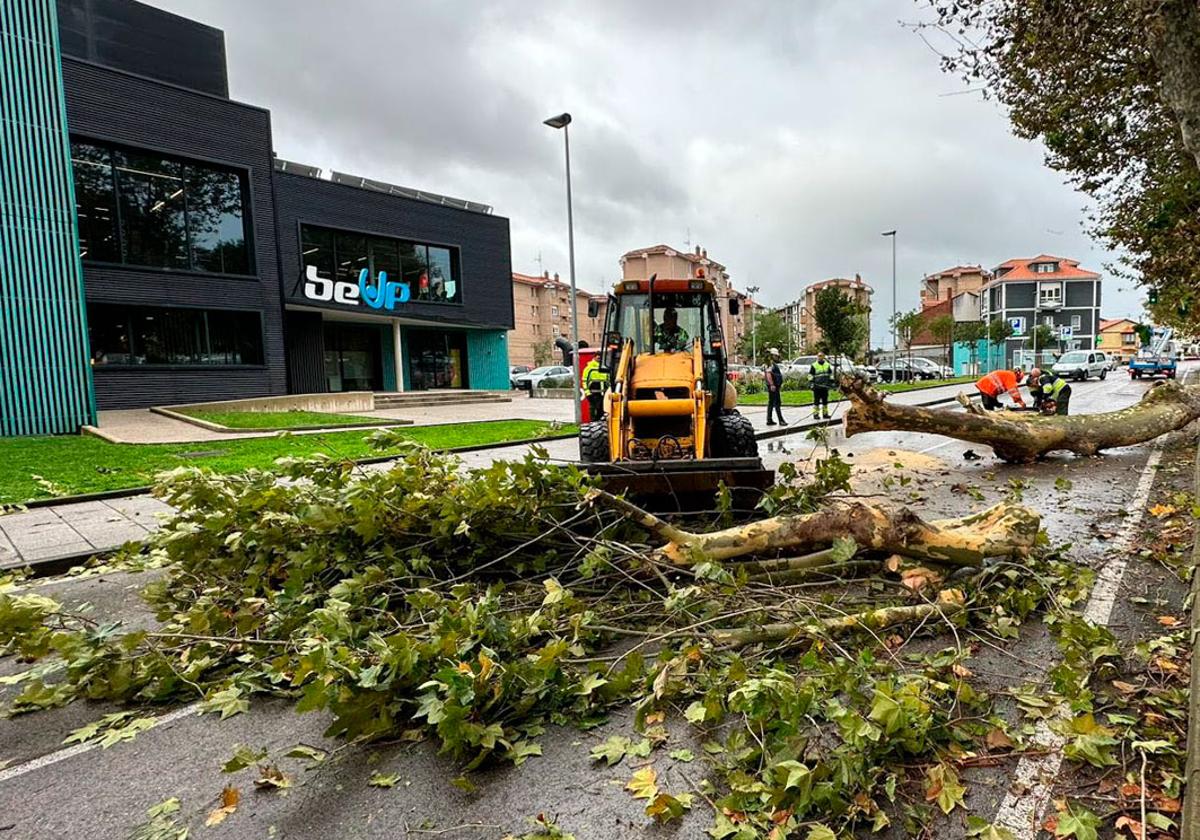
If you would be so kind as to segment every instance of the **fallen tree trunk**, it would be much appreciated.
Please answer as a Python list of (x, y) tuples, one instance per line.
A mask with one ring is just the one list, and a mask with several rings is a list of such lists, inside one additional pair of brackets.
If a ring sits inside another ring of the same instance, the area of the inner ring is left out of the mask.
[(720, 560), (752, 555), (766, 555), (786, 550), (815, 549), (846, 539), (853, 540), (861, 550), (887, 552), (939, 564), (978, 567), (986, 557), (1018, 555), (1033, 547), (1040, 525), (1040, 514), (1022, 505), (1006, 502), (964, 518), (925, 522), (910, 509), (885, 507), (858, 500), (839, 500), (812, 514), (779, 516), (711, 533), (692, 533), (665, 522), (624, 499), (594, 488), (587, 497), (620, 511), (668, 542), (660, 551), (671, 562), (685, 566), (697, 558)]
[(793, 638), (819, 636), (839, 636), (856, 629), (878, 631), (903, 624), (920, 622), (936, 618), (948, 618), (965, 609), (963, 594), (955, 590), (943, 590), (936, 603), (887, 607), (859, 613), (807, 622), (783, 622), (751, 627), (714, 631), (711, 636), (715, 644), (732, 648), (761, 643), (782, 642)]
[(1102, 450), (1139, 444), (1184, 427), (1200, 417), (1200, 393), (1170, 381), (1149, 390), (1135, 406), (1102, 414), (1046, 417), (1024, 412), (985, 412), (974, 407), (965, 412), (927, 408), (889, 403), (883, 394), (859, 380), (844, 379), (841, 385), (853, 404), (845, 415), (845, 432), (848, 437), (865, 432), (894, 430), (936, 434), (990, 446), (998, 457), (1009, 462), (1028, 463), (1052, 451), (1065, 450), (1081, 455), (1095, 455)]

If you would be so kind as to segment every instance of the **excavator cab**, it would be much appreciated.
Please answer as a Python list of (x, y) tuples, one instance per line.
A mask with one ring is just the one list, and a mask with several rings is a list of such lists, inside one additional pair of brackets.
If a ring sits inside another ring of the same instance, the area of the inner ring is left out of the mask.
[[(604, 419), (583, 425), (580, 438), (580, 458), (591, 472), (602, 475), (607, 489), (643, 496), (714, 493), (723, 482), (729, 488), (763, 489), (773, 483), (773, 472), (763, 469), (752, 424), (736, 411), (736, 391), (727, 378), (727, 352), (714, 285), (702, 276), (686, 279), (620, 281), (610, 294), (600, 363), (609, 375), (609, 389), (604, 397)], [(736, 314), (736, 299), (731, 300), (731, 313)]]

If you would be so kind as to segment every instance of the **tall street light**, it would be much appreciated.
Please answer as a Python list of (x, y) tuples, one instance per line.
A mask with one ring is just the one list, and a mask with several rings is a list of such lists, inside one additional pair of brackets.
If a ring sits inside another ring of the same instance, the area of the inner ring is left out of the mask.
[(753, 297), (761, 288), (757, 286), (747, 286), (746, 290), (750, 314), (752, 341), (752, 366), (757, 366), (756, 345), (755, 314), (755, 306)]
[(896, 286), (896, 237), (897, 231), (894, 229), (880, 234), (885, 237), (891, 237), (892, 243), (892, 333), (893, 343), (892, 366), (893, 382), (898, 375), (897, 364), (898, 343), (897, 338), (897, 316), (896, 301), (897, 297)]
[[(579, 340), (573, 224), (569, 139), (569, 125), (572, 120), (570, 113), (563, 113), (544, 120), (544, 124), (555, 129), (563, 129), (564, 136), (568, 229), (569, 265), (571, 298), (572, 341), (573, 345), (572, 362), (574, 389), (580, 389)], [(577, 395), (574, 399), (574, 419), (577, 426), (581, 420), (581, 400)]]

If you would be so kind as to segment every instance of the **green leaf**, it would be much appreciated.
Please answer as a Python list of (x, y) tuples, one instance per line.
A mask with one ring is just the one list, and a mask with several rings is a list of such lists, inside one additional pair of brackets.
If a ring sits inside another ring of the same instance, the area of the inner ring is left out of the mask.
[(664, 823), (681, 818), (684, 812), (692, 807), (693, 795), (685, 793), (676, 796), (666, 793), (658, 793), (646, 807), (645, 813), (660, 823)]
[(266, 759), (268, 752), (266, 748), (255, 750), (245, 745), (237, 745), (234, 754), (222, 767), (222, 772), (227, 773), (237, 772)]
[(694, 753), (689, 749), (681, 749), (673, 750), (668, 753), (669, 757), (677, 761), (685, 762), (686, 763), (694, 761), (695, 757)]
[(632, 740), (625, 736), (613, 735), (597, 746), (592, 748), (590, 755), (593, 760), (604, 760), (609, 767), (613, 766), (620, 762), (626, 755)]
[(927, 772), (925, 787), (925, 800), (931, 802), (935, 802), (944, 814), (948, 814), (957, 806), (965, 807), (964, 797), (965, 789), (959, 782), (958, 776), (955, 770), (947, 764), (936, 764)]
[(965, 836), (969, 838), (982, 838), (982, 840), (1017, 840), (1009, 829), (995, 825), (980, 817), (968, 815), (966, 819), (966, 831)]
[(1097, 840), (1101, 820), (1093, 813), (1084, 807), (1075, 805), (1068, 805), (1067, 812), (1059, 812), (1055, 834), (1058, 838), (1074, 837), (1078, 840)]
[(542, 756), (542, 748), (540, 744), (527, 740), (521, 740), (516, 742), (508, 749), (504, 755), (505, 758), (512, 761), (517, 766), (521, 766), (529, 756)]
[(570, 592), (563, 588), (557, 579), (553, 577), (544, 579), (543, 584), (547, 594), (545, 596), (542, 602), (542, 606), (549, 606), (561, 602)]
[(589, 673), (582, 678), (577, 692), (581, 695), (587, 696), (600, 687), (607, 684), (609, 681), (598, 673)]
[(211, 694), (201, 705), (201, 712), (219, 712), (222, 720), (234, 715), (248, 711), (249, 707), (249, 701), (242, 697), (241, 689), (235, 685)]
[(368, 785), (377, 788), (392, 788), (400, 781), (401, 777), (399, 774), (383, 774), (379, 772), (374, 772), (368, 781)]
[(684, 712), (684, 716), (686, 720), (694, 724), (700, 724), (705, 720), (706, 714), (706, 709), (703, 703), (695, 701), (688, 705)]
[(818, 823), (810, 829), (804, 840), (837, 840), (836, 834), (832, 830), (822, 823)]
[(294, 747), (285, 754), (286, 757), (307, 759), (315, 763), (321, 763), (326, 757), (326, 751), (300, 744)]
[(635, 743), (631, 743), (627, 750), (627, 754), (631, 757), (639, 757), (643, 758), (649, 756), (652, 748), (651, 742), (648, 738), (644, 738)]

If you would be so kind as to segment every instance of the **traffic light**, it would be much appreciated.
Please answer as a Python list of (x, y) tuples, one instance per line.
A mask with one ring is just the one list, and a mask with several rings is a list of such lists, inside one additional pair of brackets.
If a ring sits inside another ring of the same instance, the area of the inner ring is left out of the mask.
[(1158, 290), (1154, 288), (1150, 288), (1148, 295), (1148, 302), (1151, 304), (1158, 304)]

